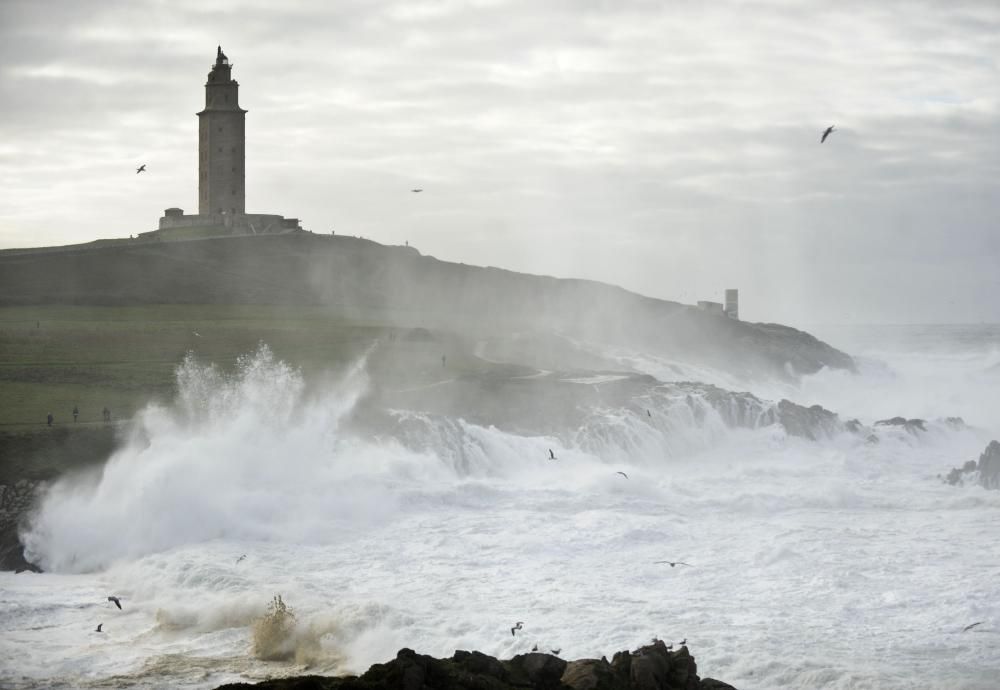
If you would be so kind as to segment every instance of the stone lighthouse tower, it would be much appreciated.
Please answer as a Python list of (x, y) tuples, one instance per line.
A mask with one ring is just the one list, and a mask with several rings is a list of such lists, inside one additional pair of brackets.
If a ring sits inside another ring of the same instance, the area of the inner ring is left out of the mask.
[(274, 214), (246, 213), (245, 188), (245, 113), (238, 103), (238, 82), (232, 79), (230, 62), (220, 48), (205, 85), (205, 108), (197, 114), (199, 119), (199, 213), (194, 215), (186, 214), (178, 207), (167, 208), (159, 221), (158, 230), (140, 234), (140, 238), (173, 241), (239, 235), (281, 234), (302, 231), (299, 220)]
[(238, 84), (231, 76), (231, 65), (219, 45), (216, 61), (209, 74), (205, 87), (205, 108), (197, 114), (199, 118), (199, 214), (204, 216), (222, 214), (230, 217), (245, 214), (245, 112), (238, 104)]

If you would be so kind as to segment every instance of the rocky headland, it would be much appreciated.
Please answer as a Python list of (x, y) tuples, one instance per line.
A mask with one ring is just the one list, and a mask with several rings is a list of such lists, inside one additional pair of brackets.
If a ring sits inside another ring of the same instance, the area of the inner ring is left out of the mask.
[(631, 651), (617, 652), (609, 662), (606, 658), (566, 661), (553, 654), (529, 652), (504, 661), (476, 651), (458, 651), (448, 660), (418, 654), (410, 649), (401, 649), (394, 660), (373, 666), (361, 676), (328, 677), (304, 676), (274, 679), (255, 684), (237, 683), (220, 686), (217, 690), (233, 690), (251, 688), (262, 690), (736, 690), (731, 685), (709, 678), (699, 678), (696, 661), (685, 645), (674, 651), (662, 641), (656, 640), (651, 644)]
[(324, 307), (337, 316), (462, 333), (472, 338), (517, 332), (562, 335), (607, 345), (631, 347), (725, 370), (750, 378), (767, 377), (790, 378), (828, 368), (855, 370), (853, 358), (804, 332), (786, 326), (741, 321), (675, 302), (643, 296), (616, 286), (588, 280), (566, 279), (442, 261), (409, 247), (387, 246), (357, 238), (300, 233), (276, 236), (248, 236), (180, 242), (138, 241), (107, 246), (97, 243), (58, 248), (0, 251), (0, 306), (49, 305), (166, 305), (306, 305)]

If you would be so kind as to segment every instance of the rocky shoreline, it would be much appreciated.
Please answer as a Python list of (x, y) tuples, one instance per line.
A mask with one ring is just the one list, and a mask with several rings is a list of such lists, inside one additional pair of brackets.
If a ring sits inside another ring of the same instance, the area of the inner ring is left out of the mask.
[(972, 484), (978, 484), (987, 489), (1000, 489), (1000, 442), (993, 440), (982, 453), (978, 461), (970, 460), (961, 467), (952, 469), (943, 479), (949, 484), (963, 486), (967, 483)]
[(27, 571), (41, 572), (38, 567), (28, 562), (24, 556), (24, 549), (17, 534), (20, 521), (27, 513), (35, 499), (40, 483), (22, 479), (10, 485), (0, 484), (0, 570)]
[(394, 660), (373, 666), (361, 676), (328, 677), (318, 676), (303, 676), (274, 679), (255, 684), (237, 683), (219, 686), (216, 690), (233, 690), (251, 688), (262, 690), (601, 690), (736, 690), (733, 686), (718, 680), (698, 677), (696, 661), (685, 645), (675, 651), (661, 640), (635, 650), (616, 653), (610, 662), (605, 658), (566, 661), (553, 654), (529, 652), (504, 661), (476, 651), (458, 651), (448, 660), (418, 654), (410, 649), (401, 649)]

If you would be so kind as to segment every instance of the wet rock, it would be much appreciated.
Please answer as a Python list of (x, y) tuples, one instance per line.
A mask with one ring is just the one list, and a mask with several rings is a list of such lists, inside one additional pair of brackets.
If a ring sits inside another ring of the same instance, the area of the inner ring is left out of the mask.
[(457, 650), (451, 660), (463, 670), (469, 673), (490, 676), (503, 682), (507, 679), (508, 673), (503, 664), (495, 658), (477, 651), (470, 651)]
[(888, 419), (875, 421), (875, 426), (890, 426), (901, 427), (910, 433), (923, 432), (927, 431), (925, 420), (919, 419), (908, 419), (899, 416)]
[(832, 437), (845, 428), (836, 413), (829, 411), (817, 404), (807, 408), (783, 398), (777, 405), (779, 421), (789, 435), (815, 440)]
[(675, 688), (689, 688), (691, 687), (700, 688), (700, 683), (697, 674), (697, 665), (686, 646), (682, 646), (680, 650), (674, 652), (670, 655), (671, 663), (671, 668), (668, 677), (669, 683), (668, 687)]
[(953, 485), (963, 485), (967, 483), (978, 484), (988, 489), (1000, 489), (1000, 442), (993, 440), (986, 448), (977, 461), (970, 460), (960, 467), (952, 469), (944, 478), (947, 483)]
[(987, 447), (981, 455), (979, 460), (978, 467), (980, 478), (980, 484), (987, 488), (994, 489), (1000, 488), (1000, 443), (994, 440)]
[(642, 653), (635, 656), (632, 660), (630, 673), (631, 687), (637, 690), (661, 690), (667, 686), (671, 668), (669, 655), (663, 642), (659, 641), (641, 649)]
[(736, 690), (721, 681), (702, 681), (698, 678), (696, 662), (685, 646), (674, 652), (659, 640), (632, 653), (626, 651), (615, 654), (611, 663), (604, 659), (584, 659), (567, 662), (549, 654), (529, 653), (503, 661), (475, 651), (456, 651), (452, 659), (440, 659), (418, 654), (409, 649), (401, 649), (394, 660), (384, 664), (375, 664), (362, 676), (332, 677), (308, 676), (270, 680), (256, 685), (238, 683), (221, 686), (218, 690), (254, 687), (263, 690), (525, 690), (534, 689), (541, 690)]
[(627, 651), (622, 651), (614, 654), (611, 663), (612, 669), (616, 675), (623, 675), (627, 678), (630, 674), (631, 670), (631, 653)]
[(561, 679), (562, 684), (576, 690), (612, 690), (616, 687), (615, 674), (610, 664), (604, 659), (584, 659), (573, 661), (568, 663)]
[(710, 678), (706, 678), (701, 681), (701, 690), (736, 690), (736, 688), (728, 684), (718, 680)]
[(508, 662), (508, 667), (514, 670), (516, 674), (525, 676), (531, 686), (539, 690), (546, 690), (559, 688), (561, 678), (568, 663), (550, 654), (538, 653), (529, 653), (522, 655), (517, 655)]
[(0, 485), (0, 570), (11, 570), (19, 572), (27, 570), (40, 572), (39, 568), (25, 560), (23, 546), (20, 541), (18, 529), (34, 502), (41, 483), (22, 479), (12, 484)]

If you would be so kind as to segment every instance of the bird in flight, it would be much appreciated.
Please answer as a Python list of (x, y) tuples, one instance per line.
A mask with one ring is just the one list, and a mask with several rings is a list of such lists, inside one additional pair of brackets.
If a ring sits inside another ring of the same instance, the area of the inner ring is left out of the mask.
[(561, 648), (557, 649), (551, 649), (550, 652), (554, 655), (558, 656), (560, 654), (561, 650)]
[(823, 133), (821, 139), (821, 143), (825, 142), (826, 138), (836, 129), (832, 125), (826, 129)]
[(967, 626), (963, 628), (963, 632), (967, 631), (977, 626), (981, 625), (984, 622), (982, 621), (978, 622), (976, 622)]
[(100, 633), (104, 631), (102, 629), (103, 623), (99, 623), (95, 631), (96, 632)]
[(117, 607), (120, 611), (122, 608), (122, 604), (121, 606), (120, 599), (116, 596), (108, 596), (107, 599), (109, 602), (113, 602)]
[(242, 554), (236, 561), (236, 564), (238, 564), (243, 560), (246, 558), (246, 554)]
[(516, 636), (516, 631), (521, 630), (524, 623), (520, 622), (516, 622), (515, 627), (514, 625), (511, 629), (512, 636)]
[(678, 644), (682, 646), (687, 644), (687, 640), (685, 637), (683, 640), (678, 643)]
[(421, 188), (417, 188), (410, 191), (413, 193), (420, 193), (424, 190)]
[(629, 479), (628, 475), (626, 473), (622, 471), (619, 471), (615, 473), (621, 475), (625, 478), (628, 479)]
[(678, 565), (682, 565), (691, 567), (690, 564), (683, 562), (661, 561), (657, 561), (653, 563), (660, 564), (669, 564), (672, 568)]
[(550, 460), (555, 460), (557, 459), (552, 449), (550, 447), (549, 452), (550, 456)]
[(146, 171), (146, 164), (143, 164), (136, 169), (136, 174)]

